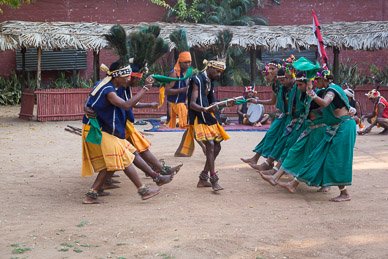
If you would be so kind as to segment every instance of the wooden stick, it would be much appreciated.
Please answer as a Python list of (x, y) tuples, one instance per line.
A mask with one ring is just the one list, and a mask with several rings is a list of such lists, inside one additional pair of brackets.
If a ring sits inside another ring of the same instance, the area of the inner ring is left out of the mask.
[(234, 101), (240, 100), (245, 98), (243, 96), (239, 96), (239, 97), (230, 98), (219, 102), (214, 103), (207, 107), (205, 107), (205, 109), (206, 111), (216, 106), (218, 106), (222, 104), (227, 104), (228, 101), (236, 100)]

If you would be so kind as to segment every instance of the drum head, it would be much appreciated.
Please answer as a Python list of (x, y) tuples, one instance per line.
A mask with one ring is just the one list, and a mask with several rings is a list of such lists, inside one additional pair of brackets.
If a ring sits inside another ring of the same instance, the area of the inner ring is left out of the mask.
[(250, 115), (249, 119), (249, 122), (254, 123), (258, 122), (262, 117), (264, 112), (264, 108), (263, 105), (259, 104), (250, 104), (249, 108), (248, 106), (247, 114)]

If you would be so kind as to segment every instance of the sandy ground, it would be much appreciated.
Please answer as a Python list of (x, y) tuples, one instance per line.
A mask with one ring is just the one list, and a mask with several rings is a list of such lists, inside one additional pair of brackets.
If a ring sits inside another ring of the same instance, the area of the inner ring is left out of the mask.
[[(224, 191), (215, 194), (209, 189), (197, 189), (196, 184), (205, 159), (198, 146), (194, 156), (190, 158), (175, 159), (173, 155), (183, 133), (155, 133), (147, 137), (152, 143), (151, 151), (159, 158), (164, 158), (171, 166), (183, 162), (184, 166), (172, 183), (164, 187), (162, 194), (144, 202), (140, 199), (133, 184), (120, 172), (121, 189), (112, 190), (105, 205), (82, 205), (82, 198), (95, 178), (81, 178), (81, 137), (64, 131), (66, 125), (81, 127), (81, 121), (43, 123), (18, 120), (19, 107), (0, 107), (0, 169), (2, 180), (0, 187), (0, 230), (0, 258), (388, 258), (388, 183), (387, 179), (388, 159), (388, 136), (376, 135), (381, 129), (376, 129), (369, 135), (357, 138), (354, 156), (353, 186), (348, 188), (353, 199), (349, 202), (335, 203), (327, 201), (339, 193), (335, 187), (328, 193), (317, 193), (316, 189), (301, 184), (296, 194), (291, 194), (278, 187), (273, 187), (262, 180), (256, 172), (240, 161), (240, 157), (252, 156), (251, 148), (264, 136), (264, 132), (229, 132), (231, 139), (222, 144), (222, 150), (216, 164)], [(153, 185), (152, 181), (140, 174), (144, 182)]]

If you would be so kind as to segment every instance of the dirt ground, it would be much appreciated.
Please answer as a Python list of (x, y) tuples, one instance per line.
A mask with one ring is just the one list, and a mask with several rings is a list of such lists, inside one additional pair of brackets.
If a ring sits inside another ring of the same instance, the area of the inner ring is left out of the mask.
[[(353, 185), (349, 189), (353, 201), (340, 203), (328, 202), (329, 198), (337, 196), (338, 191), (335, 187), (328, 193), (316, 193), (317, 189), (301, 184), (296, 194), (291, 194), (278, 187), (273, 187), (263, 181), (255, 171), (240, 161), (240, 157), (250, 157), (254, 146), (264, 136), (264, 132), (229, 132), (231, 139), (222, 144), (222, 151), (215, 164), (224, 190), (216, 194), (209, 189), (197, 189), (196, 184), (205, 159), (198, 146), (193, 157), (177, 159), (172, 156), (179, 143), (182, 132), (154, 133), (146, 137), (152, 142), (151, 151), (159, 158), (164, 158), (171, 166), (183, 162), (183, 167), (172, 183), (165, 186), (162, 194), (146, 201), (140, 199), (133, 184), (120, 172), (121, 189), (111, 190), (111, 196), (104, 198), (109, 202), (101, 205), (83, 205), (81, 201), (95, 178), (81, 178), (81, 137), (64, 131), (66, 125), (81, 127), (81, 121), (59, 122), (47, 122), (25, 121), (18, 119), (19, 107), (0, 107), (0, 169), (2, 180), (0, 187), (0, 258), (388, 258), (388, 136), (376, 135), (382, 129), (375, 129), (371, 134), (357, 138), (354, 156)], [(154, 186), (151, 180), (140, 174), (144, 182)], [(149, 124), (138, 129), (150, 128)]]

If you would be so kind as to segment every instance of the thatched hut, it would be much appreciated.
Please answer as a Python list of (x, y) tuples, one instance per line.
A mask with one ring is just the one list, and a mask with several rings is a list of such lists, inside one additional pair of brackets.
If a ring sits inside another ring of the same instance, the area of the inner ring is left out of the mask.
[[(98, 60), (98, 54), (101, 49), (109, 47), (102, 34), (108, 32), (112, 24), (57, 22), (39, 22), (5, 21), (0, 24), (0, 51), (31, 48), (38, 48), (38, 59), (42, 49), (73, 49), (94, 50), (95, 60)], [(317, 48), (316, 40), (312, 32), (312, 25), (278, 26), (255, 26), (243, 27), (218, 25), (157, 23), (161, 28), (161, 36), (168, 42), (170, 33), (178, 27), (183, 28), (188, 32), (189, 46), (205, 48), (215, 42), (217, 32), (226, 28), (232, 31), (234, 35), (231, 46), (239, 46), (251, 51), (251, 55), (256, 55), (255, 51), (259, 49), (265, 49), (272, 51), (291, 48), (304, 49)], [(338, 55), (340, 49), (364, 50), (368, 51), (373, 50), (384, 49), (388, 48), (388, 21), (371, 21), (367, 22), (339, 22), (321, 25), (321, 30), (326, 46), (334, 49), (334, 75), (338, 69)], [(140, 23), (138, 24), (121, 24), (129, 33), (142, 27), (149, 23)], [(40, 79), (40, 70), (38, 61), (38, 82)], [(95, 63), (95, 74), (99, 73)]]

